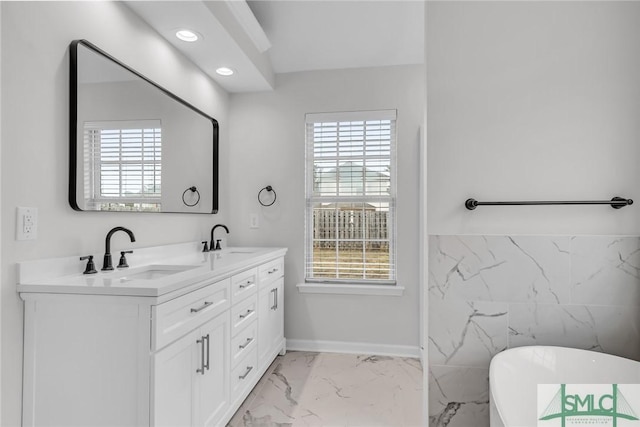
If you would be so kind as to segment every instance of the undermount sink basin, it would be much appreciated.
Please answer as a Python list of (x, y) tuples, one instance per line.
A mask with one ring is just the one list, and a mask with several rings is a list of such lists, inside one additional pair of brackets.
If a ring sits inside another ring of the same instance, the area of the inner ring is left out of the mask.
[(256, 252), (256, 250), (252, 249), (233, 249), (228, 251), (228, 253), (249, 254)]
[(151, 280), (165, 277), (169, 275), (175, 274), (196, 268), (198, 266), (186, 265), (149, 265), (147, 266), (138, 268), (124, 272), (120, 278), (121, 281), (140, 280)]

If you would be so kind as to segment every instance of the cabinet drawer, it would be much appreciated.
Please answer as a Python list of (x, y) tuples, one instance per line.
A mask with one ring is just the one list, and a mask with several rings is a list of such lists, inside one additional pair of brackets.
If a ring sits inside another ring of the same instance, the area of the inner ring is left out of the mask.
[(264, 264), (258, 267), (258, 272), (259, 282), (261, 287), (269, 283), (278, 278), (283, 276), (284, 272), (284, 258), (280, 258)]
[(252, 296), (233, 306), (231, 312), (231, 334), (234, 336), (245, 327), (251, 323), (254, 322), (257, 317), (257, 293)]
[(230, 307), (230, 278), (212, 284), (162, 304), (152, 307), (152, 334), (151, 351), (158, 350), (226, 310)]
[(231, 279), (231, 283), (232, 303), (234, 304), (253, 294), (255, 294), (257, 290), (258, 276), (258, 272), (256, 268), (251, 269), (235, 275)]
[(255, 346), (238, 364), (236, 367), (231, 370), (230, 387), (231, 385), (231, 401), (234, 401), (255, 383), (256, 377), (258, 373), (257, 358), (257, 349)]
[(257, 347), (257, 322), (251, 322), (253, 323), (238, 333), (236, 337), (231, 340), (231, 366), (232, 368), (236, 367), (243, 358)]

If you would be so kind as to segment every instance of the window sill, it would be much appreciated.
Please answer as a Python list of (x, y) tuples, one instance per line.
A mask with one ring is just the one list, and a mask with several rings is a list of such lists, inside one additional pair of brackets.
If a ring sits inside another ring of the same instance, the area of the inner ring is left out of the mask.
[(304, 283), (303, 283), (297, 285), (298, 291), (301, 293), (324, 294), (364, 295), (387, 296), (402, 296), (405, 288), (401, 286), (393, 285), (361, 285), (339, 284)]

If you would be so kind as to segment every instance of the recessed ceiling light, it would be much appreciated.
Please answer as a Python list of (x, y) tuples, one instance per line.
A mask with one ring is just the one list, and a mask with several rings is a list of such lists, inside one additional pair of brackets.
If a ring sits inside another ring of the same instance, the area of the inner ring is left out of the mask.
[(222, 76), (230, 76), (234, 74), (234, 70), (230, 69), (232, 68), (225, 67), (221, 67), (217, 69), (216, 68), (216, 73)]
[(176, 37), (181, 40), (187, 42), (194, 42), (198, 40), (199, 38), (198, 34), (194, 32), (189, 30), (184, 29), (176, 32)]

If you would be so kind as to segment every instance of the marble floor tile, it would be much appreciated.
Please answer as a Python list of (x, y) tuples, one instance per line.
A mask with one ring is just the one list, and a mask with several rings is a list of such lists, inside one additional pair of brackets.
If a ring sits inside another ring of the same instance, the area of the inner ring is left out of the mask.
[(419, 360), (410, 358), (310, 352), (289, 352), (284, 356), (278, 356), (229, 423), (230, 427), (245, 426), (250, 427), (265, 426), (418, 426), (422, 424), (422, 370)]

